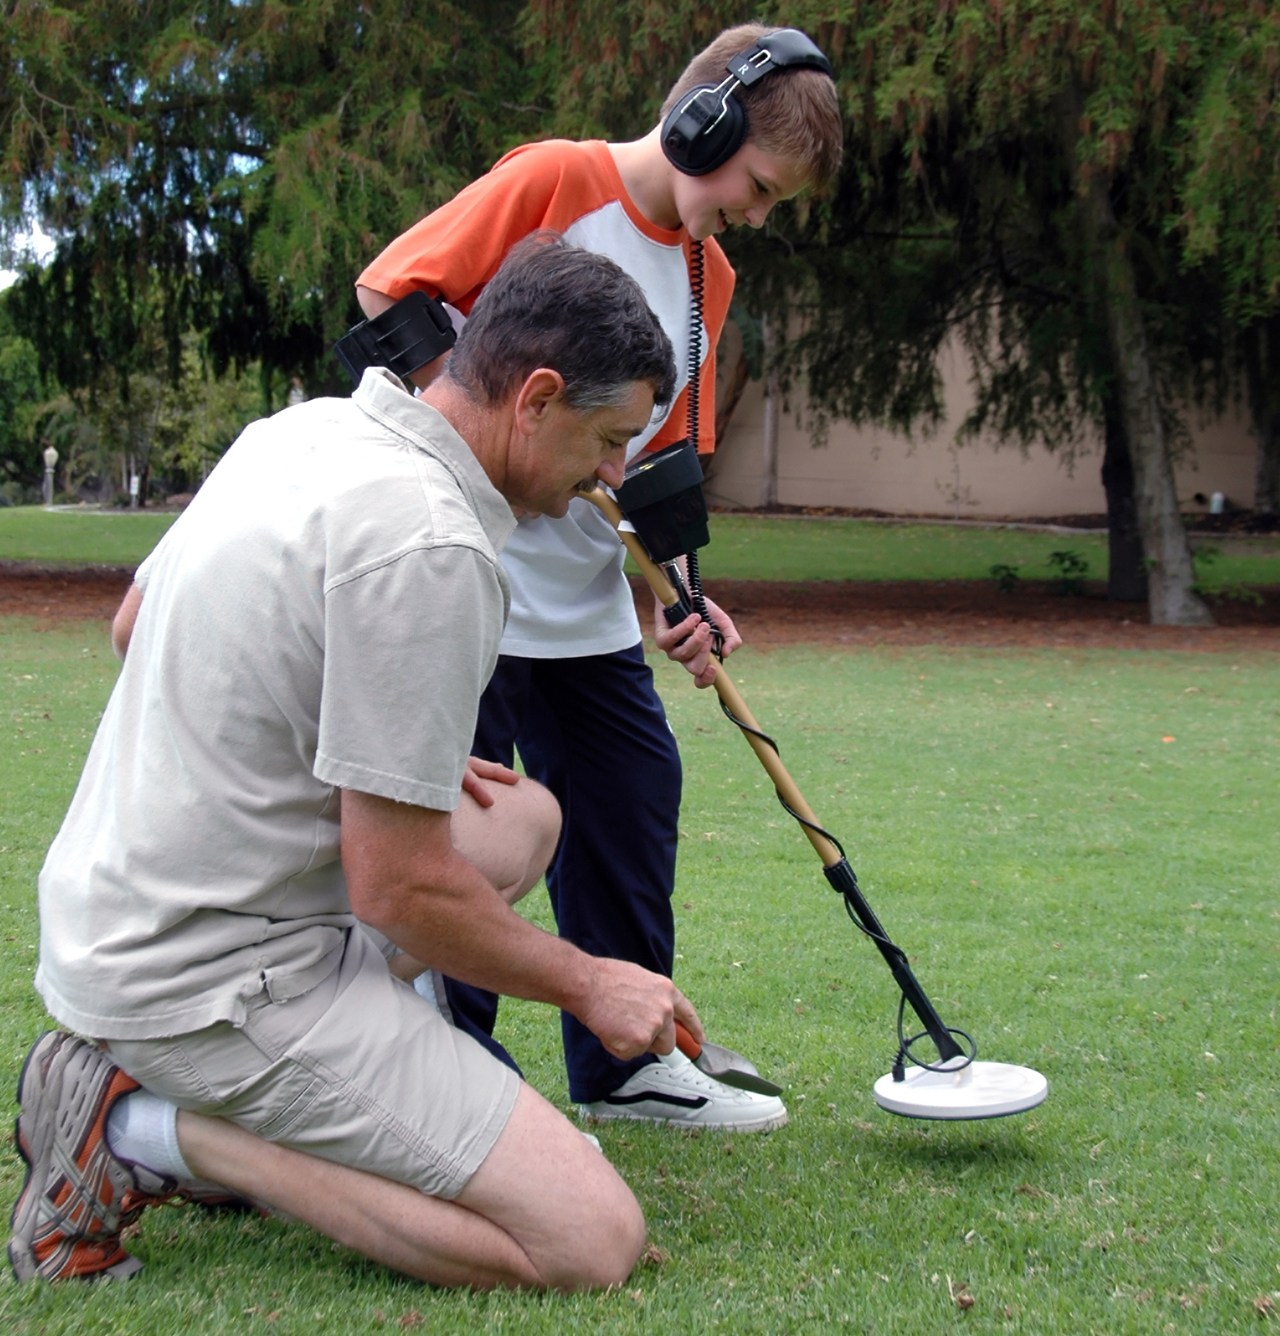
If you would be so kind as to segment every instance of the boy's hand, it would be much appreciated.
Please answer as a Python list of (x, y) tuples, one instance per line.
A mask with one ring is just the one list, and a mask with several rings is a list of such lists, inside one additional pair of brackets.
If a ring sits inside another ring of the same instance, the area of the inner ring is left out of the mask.
[[(655, 622), (654, 637), (658, 648), (674, 661), (682, 663), (693, 676), (697, 687), (704, 688), (711, 685), (714, 680), (716, 668), (712, 655), (713, 638), (710, 627), (696, 613), (674, 627), (667, 626), (662, 605), (655, 598)], [(726, 657), (743, 643), (742, 639), (730, 617), (707, 597), (706, 606), (723, 638), (722, 655)]]
[(488, 789), (486, 781), (512, 785), (516, 784), (520, 777), (518, 773), (504, 765), (469, 756), (462, 781), (462, 790), (471, 796), (480, 807), (487, 808), (493, 806), (494, 800)]

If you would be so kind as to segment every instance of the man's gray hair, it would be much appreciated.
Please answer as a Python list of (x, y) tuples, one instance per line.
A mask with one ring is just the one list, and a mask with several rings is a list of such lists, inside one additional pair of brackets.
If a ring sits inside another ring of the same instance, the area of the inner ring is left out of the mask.
[(676, 374), (672, 346), (637, 282), (608, 258), (570, 245), (556, 233), (538, 232), (515, 245), (477, 299), (445, 366), (445, 374), (479, 402), (496, 405), (538, 368), (555, 369), (565, 380), (564, 401), (580, 412), (623, 403), (634, 381), (650, 384), (657, 407), (666, 407), (673, 397)]

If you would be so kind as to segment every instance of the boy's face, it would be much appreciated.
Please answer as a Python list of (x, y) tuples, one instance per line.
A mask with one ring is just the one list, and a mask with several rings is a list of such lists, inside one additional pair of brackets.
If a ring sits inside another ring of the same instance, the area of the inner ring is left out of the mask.
[(694, 239), (703, 240), (733, 225), (762, 226), (774, 204), (794, 196), (808, 183), (803, 169), (790, 158), (770, 153), (748, 140), (722, 167), (702, 177), (691, 177), (677, 172), (673, 193), (680, 218)]

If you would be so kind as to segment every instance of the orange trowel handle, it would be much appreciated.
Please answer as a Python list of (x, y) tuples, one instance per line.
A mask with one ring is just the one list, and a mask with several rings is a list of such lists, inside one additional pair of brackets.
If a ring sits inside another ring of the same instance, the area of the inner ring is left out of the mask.
[(692, 1061), (696, 1062), (702, 1051), (701, 1046), (689, 1031), (678, 1020), (674, 1022), (677, 1046), (682, 1053)]

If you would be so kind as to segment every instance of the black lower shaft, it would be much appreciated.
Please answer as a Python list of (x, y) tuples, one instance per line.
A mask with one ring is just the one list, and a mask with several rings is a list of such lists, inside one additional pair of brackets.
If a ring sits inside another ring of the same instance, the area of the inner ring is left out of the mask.
[(903, 953), (888, 937), (859, 888), (855, 874), (846, 857), (841, 857), (837, 863), (824, 867), (824, 874), (833, 889), (842, 895), (867, 933), (877, 946), (889, 967), (900, 989), (938, 1050), (940, 1063), (964, 1055), (964, 1051), (952, 1036), (921, 987)]

